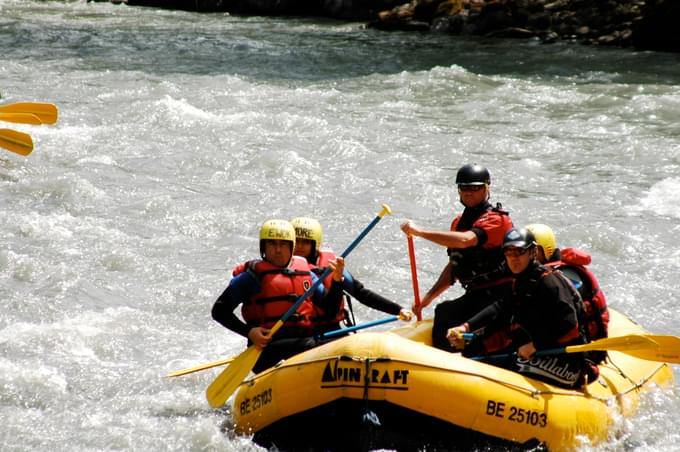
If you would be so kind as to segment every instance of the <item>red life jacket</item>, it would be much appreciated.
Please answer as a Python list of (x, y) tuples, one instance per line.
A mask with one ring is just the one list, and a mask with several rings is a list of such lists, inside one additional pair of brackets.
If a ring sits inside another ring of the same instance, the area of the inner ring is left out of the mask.
[[(319, 276), (329, 267), (329, 261), (336, 259), (336, 255), (332, 250), (328, 249), (322, 249), (318, 251), (318, 257), (316, 262), (314, 265), (310, 265), (313, 271)], [(328, 290), (332, 283), (332, 274), (329, 274), (324, 280), (323, 284)]]
[[(514, 226), (508, 212), (503, 209), (499, 202), (495, 207), (489, 205), (486, 211), (483, 211), (475, 221), (470, 229), (475, 228), (483, 229), (487, 234), (487, 240), (481, 247), (487, 249), (501, 247), (505, 234)], [(451, 231), (466, 230), (459, 227), (459, 223), (462, 219), (462, 215), (458, 215), (452, 221), (450, 228)]]
[[(330, 315), (321, 308), (315, 305), (314, 317), (313, 321), (315, 325), (322, 327), (336, 325), (346, 319), (345, 298), (343, 295), (339, 310), (339, 311), (336, 315), (330, 314)], [(315, 272), (319, 277), (329, 266), (329, 261), (334, 260), (336, 257), (335, 253), (329, 249), (323, 249), (318, 251), (318, 256), (316, 264), (311, 266), (313, 272)], [(329, 290), (332, 283), (332, 274), (330, 274), (324, 279), (323, 283), (327, 290)]]
[[(288, 266), (283, 268), (262, 260), (254, 260), (238, 266), (234, 270), (234, 276), (244, 271), (249, 272), (258, 283), (260, 290), (242, 305), (242, 315), (245, 322), (249, 325), (271, 328), (313, 284), (310, 267), (304, 258), (294, 256)], [(313, 335), (312, 320), (315, 308), (312, 301), (308, 298), (302, 302), (293, 315), (289, 317), (280, 330), (286, 330), (292, 335)]]
[(544, 265), (559, 269), (574, 284), (582, 298), (585, 312), (584, 325), (589, 341), (608, 337), (609, 313), (605, 296), (601, 289), (593, 273), (586, 267), (592, 260), (590, 255), (584, 251), (573, 248), (560, 249), (560, 261), (547, 263)]
[(455, 279), (459, 281), (466, 290), (475, 290), (509, 282), (509, 279), (500, 279), (503, 275), (501, 268), (505, 259), (501, 248), (504, 236), (514, 226), (508, 213), (498, 204), (494, 207), (488, 204), (485, 210), (480, 210), (479, 215), (468, 229), (460, 224), (462, 214), (454, 218), (450, 227), (450, 231), (465, 231), (477, 228), (486, 231), (487, 238), (485, 242), (473, 247), (457, 249), (451, 248), (447, 250), (450, 260), (453, 265), (452, 271)]

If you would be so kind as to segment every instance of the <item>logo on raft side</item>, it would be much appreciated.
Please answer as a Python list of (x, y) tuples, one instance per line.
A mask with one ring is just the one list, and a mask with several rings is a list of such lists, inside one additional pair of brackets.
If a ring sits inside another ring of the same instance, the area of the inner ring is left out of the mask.
[(342, 386), (369, 387), (389, 389), (407, 390), (409, 370), (405, 369), (392, 369), (392, 370), (372, 368), (368, 370), (368, 375), (365, 375), (364, 367), (350, 367), (340, 366), (339, 361), (327, 362), (322, 375), (321, 382), (321, 388), (328, 388)]

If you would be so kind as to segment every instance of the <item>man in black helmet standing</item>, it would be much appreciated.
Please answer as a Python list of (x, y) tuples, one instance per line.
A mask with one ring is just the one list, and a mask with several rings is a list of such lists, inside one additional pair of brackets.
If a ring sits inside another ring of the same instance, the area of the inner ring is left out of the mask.
[(436, 231), (422, 229), (409, 220), (400, 225), (405, 234), (423, 238), (447, 248), (449, 260), (435, 283), (422, 299), (419, 307), (414, 305), (414, 311), (425, 307), (458, 280), (466, 291), (457, 299), (444, 301), (436, 306), (432, 334), (433, 346), (448, 351), (455, 351), (447, 339), (447, 330), (462, 323), (498, 299), (508, 295), (511, 278), (504, 266), (504, 258), (501, 248), (505, 234), (513, 227), (512, 222), (507, 212), (503, 211), (500, 204), (493, 206), (489, 203), (491, 181), (489, 172), (485, 167), (475, 164), (466, 164), (457, 171), (456, 182), (459, 198), (464, 207), (464, 211), (453, 219), (449, 231)]

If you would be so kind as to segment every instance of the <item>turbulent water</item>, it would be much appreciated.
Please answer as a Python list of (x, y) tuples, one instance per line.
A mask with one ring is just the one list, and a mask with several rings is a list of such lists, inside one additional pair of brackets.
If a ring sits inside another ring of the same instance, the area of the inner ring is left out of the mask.
[[(594, 48), (568, 44), (546, 46), (530, 41), (465, 40), (441, 35), (385, 33), (364, 29), (361, 24), (299, 19), (250, 18), (138, 8), (102, 3), (0, 0), (0, 102), (41, 101), (58, 104), (61, 116), (55, 126), (0, 125), (31, 134), (36, 148), (28, 158), (0, 150), (0, 422), (2, 451), (185, 450), (258, 450), (249, 438), (231, 434), (228, 417), (209, 408), (203, 392), (219, 371), (211, 370), (171, 380), (164, 377), (168, 372), (240, 353), (245, 342), (210, 319), (211, 305), (226, 286), (233, 265), (258, 255), (258, 225), (267, 218), (312, 215), (324, 222), (325, 242), (340, 252), (387, 202), (393, 210), (348, 258), (348, 269), (367, 286), (407, 306), (412, 298), (406, 242), (397, 225), (407, 217), (426, 227), (445, 229), (459, 208), (453, 182), (456, 167), (471, 161), (486, 165), (493, 175), (492, 197), (510, 210), (517, 225), (540, 221), (554, 226), (560, 245), (581, 247), (593, 254), (593, 268), (611, 304), (656, 334), (679, 334), (680, 218), (680, 56)], [(680, 406), (677, 387), (645, 397), (636, 417), (621, 420), (608, 444), (584, 450), (678, 451), (677, 415)], [(415, 240), (421, 289), (433, 284), (447, 258), (443, 250), (427, 242)], [(378, 319), (385, 314), (356, 306), (358, 321)]]

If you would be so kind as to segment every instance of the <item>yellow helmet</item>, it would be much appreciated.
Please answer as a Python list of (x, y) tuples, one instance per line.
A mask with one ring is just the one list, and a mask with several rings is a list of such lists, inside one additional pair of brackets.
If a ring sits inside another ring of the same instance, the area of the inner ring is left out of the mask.
[(264, 255), (264, 240), (283, 240), (291, 242), (291, 254), (295, 246), (295, 230), (292, 224), (285, 220), (275, 219), (271, 219), (264, 222), (261, 227), (259, 236), (260, 240), (260, 251), (261, 255)]
[(533, 224), (525, 226), (534, 236), (538, 246), (540, 246), (543, 250), (546, 260), (550, 260), (557, 247), (556, 240), (553, 230), (548, 226), (544, 224)]
[(320, 224), (316, 219), (305, 217), (298, 217), (290, 221), (295, 230), (296, 239), (305, 239), (315, 241), (314, 255), (320, 248), (322, 240), (322, 228)]

